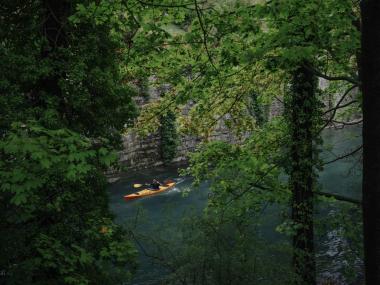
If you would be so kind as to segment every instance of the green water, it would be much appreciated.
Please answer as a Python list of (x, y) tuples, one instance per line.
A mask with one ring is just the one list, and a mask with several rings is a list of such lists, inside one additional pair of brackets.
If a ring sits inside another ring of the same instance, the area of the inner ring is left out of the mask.
[[(187, 216), (191, 215), (195, 212), (200, 212), (205, 207), (209, 191), (206, 183), (202, 184), (199, 188), (195, 189), (191, 187), (192, 179), (180, 177), (178, 173), (178, 167), (170, 167), (160, 168), (150, 169), (137, 172), (133, 172), (123, 176), (121, 180), (117, 182), (110, 187), (110, 197), (111, 209), (116, 215), (116, 222), (123, 225), (127, 228), (132, 229), (134, 233), (150, 237), (151, 241), (145, 242), (139, 238), (139, 243), (137, 246), (141, 252), (138, 270), (132, 284), (158, 284), (158, 280), (167, 272), (162, 268), (154, 263), (154, 259), (145, 256), (144, 251), (150, 253), (149, 245), (154, 238), (158, 237), (175, 242), (176, 238), (179, 233), (177, 229), (182, 219)], [(165, 192), (152, 196), (126, 202), (121, 198), (125, 195), (136, 191), (132, 186), (133, 183), (151, 182), (153, 177), (161, 181), (169, 178), (174, 179), (177, 183), (175, 187)]]
[[(320, 175), (320, 181), (325, 191), (357, 199), (361, 199), (361, 185), (362, 173), (360, 153), (358, 153), (349, 158), (340, 160), (334, 163), (326, 165), (323, 172)], [(325, 130), (323, 137), (325, 146), (325, 150), (322, 154), (323, 161), (330, 161), (357, 148), (362, 143), (361, 136), (361, 128), (357, 127), (353, 128), (346, 128), (342, 130)], [(330, 146), (334, 146), (332, 150)]]
[[(194, 189), (191, 185), (192, 180), (188, 177), (179, 177), (177, 167), (169, 167), (144, 170), (126, 174), (117, 182), (110, 186), (110, 206), (116, 217), (116, 221), (124, 226), (153, 240), (156, 236), (163, 237), (170, 242), (175, 242), (179, 233), (178, 228), (182, 218), (203, 210), (206, 204), (209, 191), (207, 183), (203, 183), (199, 188)], [(319, 181), (323, 187), (323, 191), (337, 194), (357, 199), (361, 197), (361, 165), (359, 157), (355, 156), (354, 158), (342, 160), (327, 165), (321, 174)], [(323, 161), (329, 161), (353, 149), (361, 143), (360, 128), (348, 128), (341, 130), (326, 130), (323, 135), (324, 141), (324, 151), (322, 155)], [(138, 247), (141, 253), (139, 260), (140, 265), (132, 284), (159, 284), (160, 277), (165, 274), (165, 270), (154, 263), (154, 259), (147, 257), (144, 253), (150, 253), (149, 243), (139, 239)], [(132, 201), (126, 202), (121, 198), (125, 195), (136, 191), (132, 187), (132, 183), (140, 183), (149, 182), (154, 178), (162, 181), (168, 178), (175, 179), (177, 183), (176, 187), (166, 192)], [(279, 212), (274, 205), (266, 211), (267, 219), (261, 230), (264, 237), (272, 242), (281, 239), (281, 235), (274, 230), (280, 220)], [(321, 256), (327, 255), (327, 257), (338, 258), (331, 244), (340, 243), (334, 239), (334, 233), (331, 234), (331, 240), (320, 241), (322, 245), (318, 250), (323, 251)], [(328, 207), (320, 207), (319, 212), (325, 215), (338, 209)], [(334, 274), (333, 271), (326, 274)]]

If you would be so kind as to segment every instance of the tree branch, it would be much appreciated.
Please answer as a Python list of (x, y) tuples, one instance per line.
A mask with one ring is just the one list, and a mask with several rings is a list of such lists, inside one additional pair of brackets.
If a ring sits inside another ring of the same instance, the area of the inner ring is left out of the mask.
[(352, 100), (354, 101), (351, 101), (343, 105), (338, 106), (338, 105), (324, 112), (324, 116), (325, 115), (335, 110), (337, 110), (348, 106), (355, 103), (359, 103), (358, 102), (357, 100)]
[(363, 119), (359, 119), (359, 120), (347, 122), (342, 121), (332, 120), (333, 124), (334, 123), (340, 124), (344, 126), (348, 125), (348, 126), (360, 124), (363, 122)]
[(329, 198), (333, 198), (339, 201), (342, 201), (352, 203), (360, 206), (362, 202), (359, 200), (358, 200), (351, 198), (343, 196), (336, 194), (323, 192), (319, 191), (315, 191), (314, 194), (315, 194)]
[[(340, 105), (346, 97), (352, 90), (358, 86), (359, 85), (355, 84), (345, 91), (345, 92), (340, 99), (335, 107), (331, 109), (332, 113), (332, 114), (330, 117), (322, 127), (319, 131), (320, 132), (331, 123), (335, 116), (338, 109), (340, 109)], [(331, 111), (329, 109), (329, 111), (327, 113)]]
[(360, 85), (360, 82), (354, 78), (347, 76), (331, 76), (324, 74), (318, 70), (308, 65), (305, 65), (304, 67), (315, 74), (317, 76), (325, 79), (331, 81), (346, 81), (351, 83), (355, 85)]
[(218, 69), (216, 67), (213, 62), (213, 60), (207, 45), (207, 33), (203, 23), (199, 8), (197, 1), (198, 0), (194, 0), (195, 9), (197, 14), (197, 17), (199, 21), (201, 29), (203, 33), (203, 43), (209, 60), (212, 66), (217, 73), (219, 73)]
[[(194, 6), (194, 3), (186, 3), (174, 5), (162, 4), (157, 3), (147, 2), (140, 0), (138, 0), (136, 1), (143, 5), (158, 7), (167, 8), (183, 8), (191, 10), (195, 10), (195, 9), (188, 6)], [(199, 3), (201, 4), (205, 4), (207, 2), (205, 1), (203, 2)]]
[(353, 155), (358, 152), (363, 148), (363, 145), (360, 146), (352, 151), (341, 156), (337, 157), (334, 159), (324, 163), (322, 164), (325, 165), (330, 164), (342, 159), (346, 158)]

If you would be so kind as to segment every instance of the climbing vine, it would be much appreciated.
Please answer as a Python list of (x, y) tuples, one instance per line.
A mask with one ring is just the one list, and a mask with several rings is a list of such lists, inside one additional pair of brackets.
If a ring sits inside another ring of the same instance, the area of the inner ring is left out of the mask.
[(160, 116), (160, 122), (161, 128), (160, 126), (161, 142), (161, 157), (166, 165), (168, 163), (176, 156), (176, 151), (178, 144), (178, 134), (176, 128), (176, 116), (173, 111), (169, 111), (165, 114)]
[(262, 126), (268, 119), (268, 105), (266, 105), (260, 104), (259, 100), (259, 96), (256, 92), (252, 91), (248, 97), (248, 102), (247, 107), (249, 112), (251, 116), (255, 118), (257, 125)]

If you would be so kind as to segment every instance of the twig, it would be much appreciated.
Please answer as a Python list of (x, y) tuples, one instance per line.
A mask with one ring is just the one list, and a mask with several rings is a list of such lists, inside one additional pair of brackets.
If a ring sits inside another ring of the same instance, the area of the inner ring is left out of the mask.
[(351, 101), (343, 105), (339, 105), (338, 107), (338, 105), (333, 108), (330, 109), (324, 112), (324, 116), (325, 115), (335, 110), (343, 108), (355, 103), (359, 103), (358, 102), (357, 100), (352, 100), (354, 101)]
[(337, 157), (334, 159), (330, 161), (323, 163), (323, 165), (325, 165), (333, 163), (337, 161), (348, 157), (353, 155), (359, 151), (363, 148), (363, 145), (360, 146), (352, 151), (348, 153), (341, 156)]
[(270, 174), (270, 172), (276, 168), (277, 166), (278, 165), (274, 165), (270, 168), (261, 176), (254, 182), (250, 185), (251, 186), (242, 192), (236, 195), (235, 196), (234, 198), (225, 203), (225, 206), (229, 205), (229, 204), (245, 195), (246, 193), (250, 191), (254, 188), (257, 188), (263, 190), (269, 190), (268, 188), (260, 184), (265, 177)]
[[(238, 93), (234, 100), (228, 109), (215, 119), (209, 124), (209, 127), (212, 127), (214, 125), (221, 119), (226, 115), (233, 109), (235, 105), (244, 95), (243, 91), (242, 93)], [(227, 98), (226, 96), (224, 101), (223, 99), (223, 103)]]
[(355, 84), (348, 89), (346, 91), (342, 96), (338, 102), (336, 106), (336, 107), (331, 109), (332, 113), (332, 115), (330, 117), (319, 131), (320, 132), (331, 123), (335, 116), (337, 111), (338, 110), (340, 105), (346, 97), (353, 89), (357, 87), (357, 85)]
[(194, 0), (194, 2), (195, 8), (200, 25), (201, 28), (203, 33), (203, 43), (209, 60), (212, 66), (215, 70), (218, 74), (219, 73), (218, 69), (216, 67), (213, 62), (212, 57), (209, 51), (207, 44), (207, 33), (204, 26), (200, 12), (198, 5), (197, 0)]

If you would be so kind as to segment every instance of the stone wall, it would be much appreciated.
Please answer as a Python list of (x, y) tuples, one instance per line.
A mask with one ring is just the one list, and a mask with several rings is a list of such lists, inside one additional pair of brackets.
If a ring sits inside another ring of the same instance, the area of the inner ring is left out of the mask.
[[(134, 133), (130, 133), (123, 137), (123, 149), (119, 154), (121, 163), (125, 166), (131, 169), (140, 169), (154, 167), (162, 165), (163, 163), (161, 156), (161, 139), (159, 134), (152, 134), (143, 138)], [(199, 143), (203, 140), (193, 136), (181, 136), (179, 139), (179, 144), (177, 148), (177, 155), (172, 161), (173, 163), (178, 162), (185, 162), (188, 158), (188, 154), (194, 151)], [(217, 129), (213, 132), (209, 138), (209, 141), (224, 141), (233, 143), (237, 142), (237, 138), (222, 124), (220, 124)]]
[[(134, 170), (159, 166), (164, 164), (161, 157), (161, 138), (159, 134), (152, 134), (146, 137), (140, 137), (135, 133), (130, 133), (123, 136), (123, 150), (119, 152), (119, 159), (122, 165)], [(181, 136), (179, 139), (179, 144), (176, 151), (177, 155), (172, 161), (173, 163), (178, 162), (185, 162), (188, 158), (188, 154), (194, 151), (196, 147), (201, 141), (201, 139), (193, 136)], [(136, 104), (141, 108), (147, 103), (158, 100), (162, 94), (166, 92), (170, 89), (170, 85), (162, 85), (156, 88), (152, 87), (155, 80), (155, 76), (151, 76), (148, 80), (152, 83), (147, 92), (150, 97), (136, 97), (135, 100)], [(210, 136), (208, 141), (224, 141), (233, 143), (237, 141), (237, 140), (224, 124), (221, 121)], [(191, 106), (189, 102), (188, 108), (184, 108), (183, 113), (186, 114)]]
[[(139, 169), (159, 166), (163, 164), (160, 151), (161, 138), (159, 134), (152, 134), (143, 138), (133, 133), (131, 133), (124, 136), (123, 141), (123, 150), (119, 153), (121, 163), (126, 166), (132, 169)], [(187, 160), (189, 153), (193, 152), (201, 141), (201, 139), (193, 136), (182, 136), (179, 140), (179, 144), (177, 148), (177, 154), (173, 161), (174, 162), (182, 162)], [(216, 141), (216, 140), (234, 143), (238, 142), (238, 140), (228, 129), (223, 123), (222, 119), (216, 128), (209, 138), (209, 141)], [(152, 88), (148, 91), (150, 95), (149, 99), (144, 97), (136, 98), (136, 102), (140, 107), (147, 103), (158, 99), (163, 92), (170, 88), (169, 86), (164, 86), (154, 89)], [(282, 114), (284, 107), (281, 99), (275, 99), (269, 109), (269, 120)], [(326, 99), (325, 105), (327, 110), (328, 109), (335, 105), (340, 97), (337, 93), (331, 98)], [(323, 89), (326, 88), (328, 83), (324, 80), (320, 80), (319, 84), (319, 88)], [(355, 94), (355, 90), (353, 90), (352, 95), (347, 97), (342, 103), (343, 104), (347, 101), (352, 100)], [(153, 77), (150, 81), (154, 81)]]
[(160, 135), (150, 135), (144, 138), (141, 138), (135, 134), (131, 133), (123, 137), (123, 150), (119, 154), (121, 163), (126, 166), (135, 169), (145, 168), (150, 167), (154, 167), (162, 164), (159, 150), (160, 142)]

